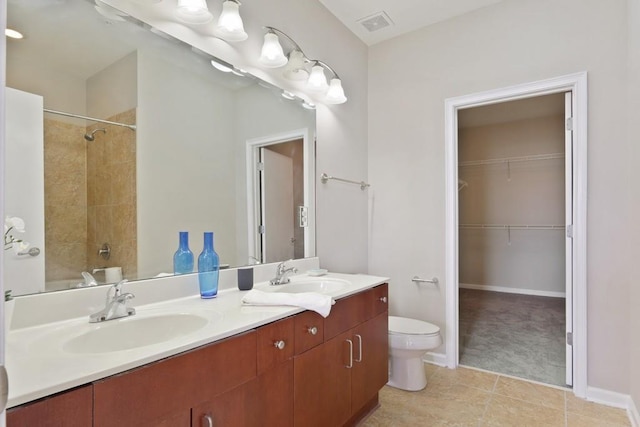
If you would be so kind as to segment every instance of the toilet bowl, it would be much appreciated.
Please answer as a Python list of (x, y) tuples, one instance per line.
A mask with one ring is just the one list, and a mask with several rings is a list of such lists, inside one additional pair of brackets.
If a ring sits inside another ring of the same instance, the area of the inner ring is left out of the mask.
[(389, 340), (389, 378), (388, 385), (397, 388), (409, 391), (417, 391), (426, 388), (427, 381), (422, 356), (429, 350), (434, 349), (442, 344), (442, 340), (439, 327), (430, 323), (414, 319), (393, 316), (389, 316), (388, 336)]

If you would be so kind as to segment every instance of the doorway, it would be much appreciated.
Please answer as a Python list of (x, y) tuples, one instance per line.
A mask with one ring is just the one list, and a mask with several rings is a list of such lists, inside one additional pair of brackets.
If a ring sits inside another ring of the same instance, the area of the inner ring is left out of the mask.
[[(459, 137), (458, 132), (459, 113), (465, 109), (558, 93), (571, 93), (567, 105), (570, 115), (565, 122), (570, 140), (566, 143), (568, 164), (567, 173), (571, 174), (568, 180), (568, 217), (562, 225), (567, 229), (562, 233), (566, 239), (567, 256), (565, 264), (567, 274), (566, 305), (567, 315), (565, 340), (567, 353), (567, 383), (573, 383), (574, 393), (579, 397), (586, 396), (586, 129), (587, 93), (586, 72), (449, 99), (445, 101), (446, 126), (445, 130), (446, 152), (446, 277), (447, 323), (446, 330), (447, 366), (453, 368), (459, 364), (459, 349), (460, 327), (459, 323), (460, 259), (460, 230), (458, 180), (460, 170), (458, 160)], [(504, 230), (507, 240), (514, 230)]]
[(571, 288), (571, 276), (567, 271), (565, 223), (571, 223), (571, 187), (564, 184), (571, 181), (571, 136), (566, 133), (566, 119), (571, 116), (571, 109), (565, 110), (565, 97), (571, 97), (571, 92), (551, 94), (463, 109), (458, 112), (459, 243), (459, 363), (464, 365), (558, 386), (571, 385), (572, 375), (566, 364), (566, 354), (572, 351), (565, 343), (566, 319), (571, 317), (571, 307), (566, 305), (566, 291)]
[(272, 135), (247, 141), (246, 158), (247, 182), (248, 264), (267, 263), (313, 256), (315, 246), (315, 191), (314, 182), (315, 166), (313, 162), (315, 145), (306, 128), (295, 131)]

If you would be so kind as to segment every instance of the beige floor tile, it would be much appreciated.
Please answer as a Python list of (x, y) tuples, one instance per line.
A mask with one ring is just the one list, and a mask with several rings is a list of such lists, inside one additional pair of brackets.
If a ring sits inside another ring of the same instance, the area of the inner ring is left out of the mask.
[(420, 419), (426, 419), (431, 423), (423, 425), (439, 424), (440, 425), (477, 425), (478, 420), (482, 417), (491, 395), (489, 392), (477, 388), (456, 384), (443, 385), (430, 389), (428, 388), (415, 394), (413, 414)]
[[(456, 369), (450, 369), (444, 368), (437, 371), (430, 380), (430, 385), (444, 385), (459, 384), (487, 391), (492, 391), (498, 378), (498, 375), (471, 369), (460, 367)], [(429, 388), (429, 383), (426, 387)]]
[(548, 407), (565, 410), (565, 391), (521, 380), (500, 376), (496, 384), (494, 392), (501, 395)]
[(565, 427), (565, 414), (563, 410), (556, 409), (530, 403), (500, 395), (494, 394), (491, 399), (480, 425), (490, 427), (510, 427), (514, 426), (523, 427), (538, 427), (542, 426), (549, 427)]
[(623, 424), (616, 423), (609, 420), (601, 420), (573, 413), (567, 413), (567, 427), (620, 427), (631, 426), (630, 422)]
[(615, 424), (630, 426), (629, 418), (625, 410), (611, 407), (584, 400), (576, 397), (572, 393), (568, 392), (566, 393), (567, 405), (567, 412), (604, 421), (608, 421)]
[(435, 374), (440, 370), (444, 369), (448, 369), (429, 363), (425, 363), (425, 368), (427, 379), (428, 380)]

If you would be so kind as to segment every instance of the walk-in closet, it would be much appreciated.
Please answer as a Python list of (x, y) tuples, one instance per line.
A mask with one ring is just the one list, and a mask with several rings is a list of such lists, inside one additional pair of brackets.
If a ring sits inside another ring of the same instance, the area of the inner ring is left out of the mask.
[(566, 349), (565, 344), (567, 273), (565, 225), (567, 205), (567, 174), (565, 169), (566, 151), (567, 106), (566, 93), (553, 94), (460, 110), (458, 114), (459, 286), (459, 364), (556, 385), (566, 385)]

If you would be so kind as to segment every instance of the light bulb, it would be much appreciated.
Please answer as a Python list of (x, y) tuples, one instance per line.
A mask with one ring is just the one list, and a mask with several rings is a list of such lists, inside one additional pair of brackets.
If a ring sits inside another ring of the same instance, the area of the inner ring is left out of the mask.
[(277, 68), (283, 66), (287, 63), (287, 59), (284, 54), (282, 46), (280, 45), (278, 36), (272, 32), (265, 33), (263, 48), (262, 46), (261, 56), (259, 60), (264, 66), (271, 68)]
[(178, 6), (176, 10), (176, 17), (181, 21), (188, 24), (204, 24), (210, 22), (213, 17), (208, 8), (205, 0), (178, 0)]
[(330, 82), (329, 88), (325, 99), (325, 103), (330, 104), (341, 104), (347, 101), (341, 82), (340, 78), (332, 78)]
[(215, 30), (216, 35), (224, 39), (224, 40), (233, 42), (246, 40), (248, 36), (244, 29), (243, 23), (239, 11), (239, 4), (233, 0), (226, 0), (223, 4), (223, 8)]
[(308, 80), (307, 85), (310, 90), (317, 91), (325, 91), (328, 86), (325, 74), (324, 73), (324, 68), (320, 65), (314, 65), (312, 68), (311, 73)]

